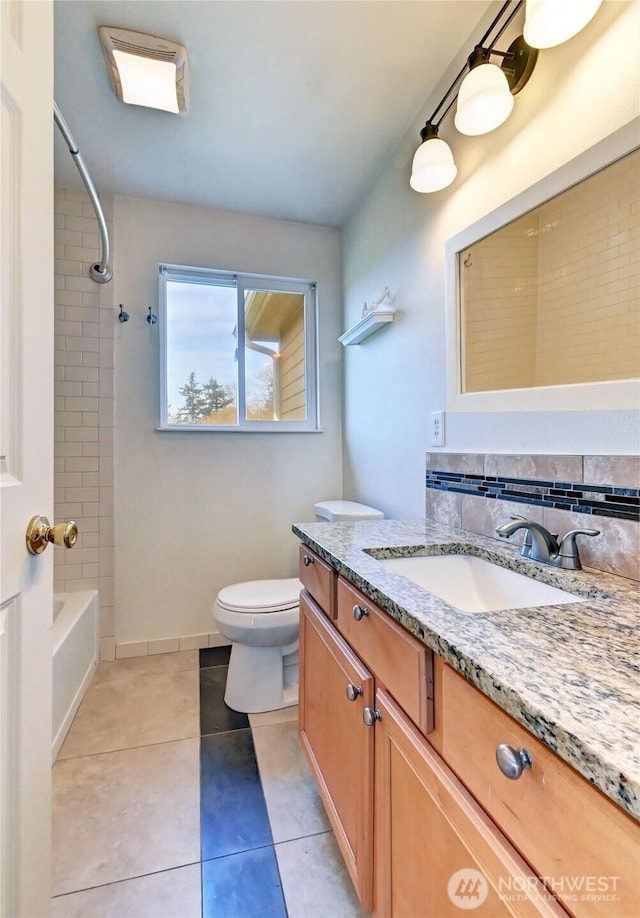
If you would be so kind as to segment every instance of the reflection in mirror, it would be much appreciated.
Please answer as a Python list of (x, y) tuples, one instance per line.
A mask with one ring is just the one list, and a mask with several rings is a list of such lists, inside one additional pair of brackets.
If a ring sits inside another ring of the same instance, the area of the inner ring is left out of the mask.
[(468, 393), (640, 378), (640, 151), (636, 150), (509, 224), (458, 252), (460, 319), (461, 392)]

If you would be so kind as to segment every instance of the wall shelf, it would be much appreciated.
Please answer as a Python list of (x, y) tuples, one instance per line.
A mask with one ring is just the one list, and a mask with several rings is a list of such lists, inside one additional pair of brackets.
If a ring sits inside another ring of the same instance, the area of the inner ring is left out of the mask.
[(360, 321), (342, 335), (338, 340), (344, 346), (357, 345), (392, 322), (396, 314), (395, 310), (388, 308), (377, 308), (366, 313)]

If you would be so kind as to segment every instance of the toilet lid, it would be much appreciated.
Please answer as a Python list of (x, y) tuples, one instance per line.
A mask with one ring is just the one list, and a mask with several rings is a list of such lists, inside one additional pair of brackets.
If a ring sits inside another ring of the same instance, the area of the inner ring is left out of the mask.
[(298, 578), (243, 582), (231, 585), (222, 589), (218, 595), (217, 601), (220, 606), (231, 611), (244, 612), (264, 612), (283, 611), (297, 606), (302, 585)]

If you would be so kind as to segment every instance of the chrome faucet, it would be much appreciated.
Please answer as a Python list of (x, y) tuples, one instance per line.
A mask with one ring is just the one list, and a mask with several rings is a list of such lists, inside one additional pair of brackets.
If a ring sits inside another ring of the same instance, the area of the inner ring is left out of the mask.
[(520, 516), (514, 515), (506, 522), (497, 527), (496, 531), (501, 538), (508, 538), (515, 532), (524, 528), (527, 532), (522, 545), (521, 554), (529, 559), (548, 564), (567, 570), (580, 570), (582, 566), (579, 557), (576, 536), (583, 535), (594, 537), (601, 533), (597, 530), (572, 530), (567, 533), (558, 542), (558, 537), (550, 532), (542, 525), (534, 521)]

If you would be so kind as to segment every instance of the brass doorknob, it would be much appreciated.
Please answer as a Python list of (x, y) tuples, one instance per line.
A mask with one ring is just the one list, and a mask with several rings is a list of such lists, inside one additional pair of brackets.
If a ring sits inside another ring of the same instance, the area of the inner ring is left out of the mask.
[(78, 536), (78, 528), (74, 521), (64, 522), (51, 526), (47, 518), (39, 515), (32, 518), (28, 526), (26, 534), (26, 542), (28, 551), (33, 555), (41, 554), (50, 542), (60, 547), (73, 548), (77, 542)]

